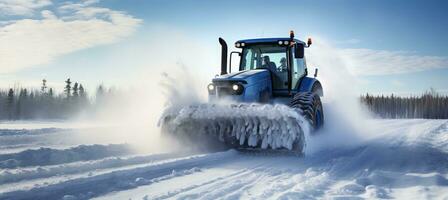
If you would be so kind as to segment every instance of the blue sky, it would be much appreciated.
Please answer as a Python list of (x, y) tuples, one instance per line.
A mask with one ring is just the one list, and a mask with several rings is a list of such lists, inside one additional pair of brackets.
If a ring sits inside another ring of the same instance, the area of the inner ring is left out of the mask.
[(346, 60), (351, 73), (360, 79), (360, 92), (379, 93), (418, 94), (432, 87), (440, 92), (448, 93), (448, 16), (448, 1), (360, 1), (354, 0), (322, 1), (197, 1), (135, 0), (131, 1), (113, 0), (90, 0), (69, 2), (45, 0), (32, 0), (13, 3), (7, 0), (0, 0), (0, 56), (10, 58), (0, 62), (0, 86), (9, 87), (15, 84), (30, 86), (38, 84), (42, 78), (48, 79), (57, 89), (61, 87), (61, 81), (68, 77), (84, 83), (91, 88), (101, 83), (108, 85), (125, 86), (132, 83), (134, 79), (144, 79), (144, 75), (160, 69), (153, 69), (168, 63), (183, 63), (200, 72), (200, 79), (209, 79), (208, 75), (218, 71), (219, 61), (219, 48), (216, 38), (223, 37), (230, 43), (238, 39), (261, 37), (287, 36), (289, 30), (295, 30), (297, 37), (304, 39), (309, 36), (315, 38), (315, 45), (320, 40), (330, 46)]

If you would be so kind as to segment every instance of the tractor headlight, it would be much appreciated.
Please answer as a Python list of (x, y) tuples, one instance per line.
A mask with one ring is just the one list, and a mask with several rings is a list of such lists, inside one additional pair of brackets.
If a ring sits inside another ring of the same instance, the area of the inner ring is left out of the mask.
[(284, 41), (284, 45), (288, 45), (289, 43), (289, 41)]
[(232, 88), (233, 93), (238, 95), (243, 93), (244, 89), (244, 86), (240, 84), (234, 84), (233, 83)]
[(280, 45), (283, 45), (283, 41), (278, 41), (279, 46)]
[(207, 87), (210, 93), (211, 92), (214, 90), (215, 90), (215, 86), (213, 84), (209, 84)]
[(232, 86), (232, 88), (234, 91), (238, 91), (239, 89), (239, 85), (235, 84)]
[(241, 44), (239, 43), (235, 43), (235, 47), (239, 48)]
[(241, 43), (241, 46), (244, 47), (245, 45), (245, 43)]

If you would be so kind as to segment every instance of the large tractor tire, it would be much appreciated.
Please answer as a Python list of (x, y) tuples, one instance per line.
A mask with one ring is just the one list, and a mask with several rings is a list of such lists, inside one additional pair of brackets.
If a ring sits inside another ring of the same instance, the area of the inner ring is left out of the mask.
[(290, 104), (291, 107), (300, 109), (302, 112), (301, 114), (308, 120), (314, 132), (318, 130), (323, 127), (324, 121), (324, 116), (322, 104), (319, 96), (317, 93), (309, 92), (303, 92), (295, 95), (293, 99)]

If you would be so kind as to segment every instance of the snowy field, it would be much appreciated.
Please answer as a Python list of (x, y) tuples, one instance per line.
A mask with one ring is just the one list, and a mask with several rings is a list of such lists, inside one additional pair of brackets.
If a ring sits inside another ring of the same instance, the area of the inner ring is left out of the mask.
[(448, 120), (419, 120), (374, 120), (369, 123), (379, 134), (359, 142), (353, 143), (350, 138), (344, 138), (349, 145), (337, 145), (332, 147), (332, 140), (337, 141), (333, 135), (319, 144), (313, 141), (327, 136), (323, 134), (311, 139), (310, 148), (314, 145), (325, 145), (329, 148), (319, 148), (303, 157), (298, 157), (276, 153), (242, 152), (231, 150), (210, 153), (160, 152), (143, 153), (118, 137), (105, 140), (100, 135), (109, 135), (109, 129), (60, 123), (0, 123), (0, 199), (187, 199), (392, 199), (448, 199)]

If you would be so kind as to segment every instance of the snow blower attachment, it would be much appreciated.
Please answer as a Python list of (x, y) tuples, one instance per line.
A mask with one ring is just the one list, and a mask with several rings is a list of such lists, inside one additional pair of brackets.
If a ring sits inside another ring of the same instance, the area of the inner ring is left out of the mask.
[(209, 95), (209, 103), (182, 107), (167, 107), (159, 122), (164, 133), (177, 139), (186, 139), (195, 144), (203, 143), (204, 138), (220, 141), (225, 144), (234, 148), (287, 149), (297, 153), (303, 153), (305, 142), (305, 133), (315, 131), (323, 126), (324, 121), (323, 110), (320, 98), (323, 94), (322, 87), (319, 81), (314, 77), (307, 77), (307, 69), (304, 52), (311, 44), (311, 38), (307, 43), (293, 38), (295, 34), (291, 31), (289, 38), (271, 38), (240, 40), (235, 43), (235, 48), (240, 48), (241, 52), (234, 51), (230, 53), (230, 66), (232, 61), (232, 55), (236, 54), (240, 59), (238, 72), (231, 73), (231, 65), (227, 73), (227, 44), (223, 39), (218, 38), (222, 48), (221, 65), (221, 75), (214, 78), (207, 87)]
[(181, 138), (195, 144), (205, 139), (216, 138), (227, 145), (236, 148), (246, 148), (257, 147), (263, 149), (269, 148), (274, 149), (284, 148), (301, 152), (304, 140), (304, 132), (308, 130), (307, 123), (300, 114), (287, 106), (283, 105), (236, 104), (201, 104), (203, 105), (191, 106), (180, 109), (171, 109), (166, 111), (162, 122), (164, 131), (172, 134), (176, 134), (175, 138)]

